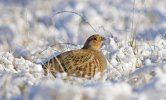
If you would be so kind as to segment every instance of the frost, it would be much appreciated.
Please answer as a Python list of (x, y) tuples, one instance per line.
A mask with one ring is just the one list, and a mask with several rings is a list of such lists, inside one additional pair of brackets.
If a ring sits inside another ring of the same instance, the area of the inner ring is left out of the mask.
[[(149, 1), (144, 0), (140, 1), (126, 0), (96, 0), (94, 1), (82, 0), (59, 0), (16, 0), (0, 0), (0, 19), (0, 79), (0, 100), (48, 100), (126, 100), (166, 100), (166, 30), (166, 19), (165, 6), (166, 2), (165, 0)], [(95, 33), (94, 30), (85, 22), (89, 22), (98, 33), (107, 38), (107, 41), (104, 42), (102, 46), (102, 50), (107, 60), (107, 67), (102, 76), (101, 73), (97, 73), (92, 79), (80, 78), (73, 76), (68, 76), (67, 73), (58, 73), (56, 79), (51, 73), (45, 77), (41, 64), (63, 52), (75, 49), (80, 49), (84, 43), (86, 38)], [(58, 12), (64, 10), (73, 11), (78, 13), (86, 19), (84, 20), (74, 14), (66, 13), (55, 15)], [(132, 37), (136, 32), (136, 41), (135, 48), (131, 43)]]

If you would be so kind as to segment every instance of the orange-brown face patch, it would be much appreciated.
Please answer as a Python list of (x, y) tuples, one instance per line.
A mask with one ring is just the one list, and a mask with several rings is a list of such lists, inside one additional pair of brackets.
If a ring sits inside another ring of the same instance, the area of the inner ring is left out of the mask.
[(93, 43), (93, 47), (98, 48), (100, 48), (101, 42), (102, 41), (94, 41), (96, 40), (92, 41)]
[(99, 35), (97, 35), (93, 37), (91, 41), (91, 46), (94, 46), (92, 47), (97, 49), (100, 48), (101, 42), (101, 36)]
[(96, 35), (93, 35), (87, 39), (87, 40), (84, 45), (83, 49), (91, 48), (94, 49), (98, 49), (99, 51), (102, 41), (106, 40), (98, 34), (94, 34)]

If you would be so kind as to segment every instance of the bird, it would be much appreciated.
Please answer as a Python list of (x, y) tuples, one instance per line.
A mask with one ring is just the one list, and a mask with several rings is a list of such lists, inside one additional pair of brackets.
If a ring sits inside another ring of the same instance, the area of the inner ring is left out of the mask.
[(100, 72), (102, 74), (106, 68), (107, 64), (106, 59), (104, 55), (101, 50), (101, 47), (102, 43), (107, 39), (98, 34), (94, 34), (89, 37), (84, 44), (84, 45), (81, 49), (71, 50), (72, 51), (67, 51), (58, 55), (57, 56), (52, 58), (43, 64), (42, 66), (44, 70), (44, 74), (46, 75), (50, 72), (52, 73), (55, 78), (57, 73), (61, 73), (66, 72), (68, 76), (69, 75), (73, 75), (77, 77), (84, 77), (91, 78), (95, 76), (96, 74), (96, 73)]

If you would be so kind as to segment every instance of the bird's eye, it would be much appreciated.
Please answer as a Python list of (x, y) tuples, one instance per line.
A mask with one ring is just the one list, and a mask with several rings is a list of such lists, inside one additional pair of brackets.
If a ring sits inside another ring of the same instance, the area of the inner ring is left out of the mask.
[(94, 38), (94, 40), (97, 40), (97, 38)]

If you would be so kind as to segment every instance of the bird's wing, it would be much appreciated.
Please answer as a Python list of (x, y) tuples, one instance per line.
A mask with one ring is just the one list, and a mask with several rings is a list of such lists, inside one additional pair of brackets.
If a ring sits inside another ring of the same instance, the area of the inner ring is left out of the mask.
[(43, 69), (44, 69), (46, 75), (48, 72), (52, 72), (53, 74), (59, 72), (64, 72), (62, 71), (66, 72), (71, 75), (71, 74), (75, 74), (75, 75), (80, 77), (89, 76), (94, 76), (96, 72), (100, 72), (102, 68), (101, 64), (99, 62), (98, 58), (90, 51), (82, 49), (78, 50), (75, 50), (66, 52), (59, 55), (58, 56), (51, 59), (43, 65)]
[(81, 77), (88, 76), (95, 76), (93, 75), (101, 69), (101, 66), (99, 62), (98, 58), (96, 58), (94, 54), (90, 51), (81, 49), (80, 50), (76, 50), (63, 53), (60, 55), (56, 57), (59, 59), (60, 63), (66, 72), (70, 74), (76, 74), (76, 76), (83, 76)]

